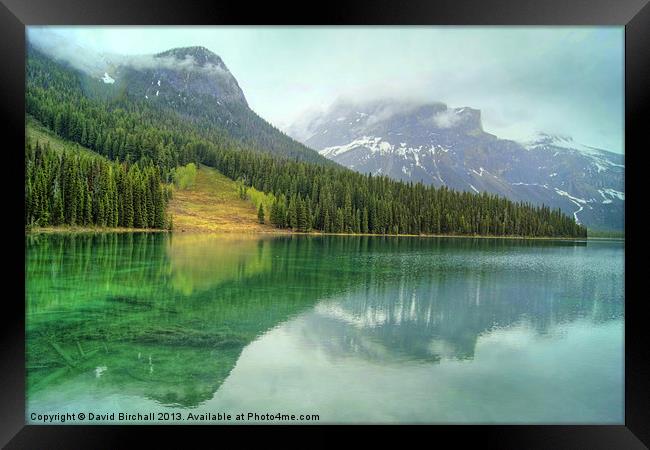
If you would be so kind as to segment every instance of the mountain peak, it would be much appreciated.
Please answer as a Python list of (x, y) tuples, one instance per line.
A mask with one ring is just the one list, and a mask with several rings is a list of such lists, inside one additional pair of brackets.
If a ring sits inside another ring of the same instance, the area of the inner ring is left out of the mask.
[[(575, 141), (572, 136), (561, 134), (555, 134), (544, 132), (539, 132), (522, 141), (522, 144), (529, 149), (545, 147), (556, 147), (575, 150), (581, 150), (585, 151), (586, 146), (583, 145)], [(591, 153), (589, 150), (587, 153)]]
[(553, 144), (564, 143), (564, 144), (573, 142), (573, 138), (568, 135), (558, 134), (554, 134), (543, 132), (538, 132), (531, 137), (527, 142), (542, 144)]
[(211, 64), (227, 70), (223, 60), (215, 53), (203, 46), (191, 46), (187, 47), (183, 47), (175, 48), (153, 55), (158, 58), (172, 57), (181, 60), (185, 59), (189, 57), (193, 58), (196, 64), (202, 67), (208, 64)]
[(384, 99), (376, 99), (369, 101), (356, 103), (348, 101), (338, 101), (333, 104), (328, 113), (331, 117), (343, 117), (355, 114), (361, 114), (371, 118), (370, 123), (395, 119), (399, 120), (410, 117), (421, 121), (427, 125), (441, 129), (456, 128), (470, 130), (482, 130), (481, 117), (481, 111), (470, 107), (450, 108), (444, 102), (434, 101), (424, 102)]

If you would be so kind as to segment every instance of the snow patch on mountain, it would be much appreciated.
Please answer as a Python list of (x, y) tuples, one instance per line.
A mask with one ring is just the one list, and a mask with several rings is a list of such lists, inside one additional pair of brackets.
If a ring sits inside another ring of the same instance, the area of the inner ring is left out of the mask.
[(382, 153), (390, 152), (395, 147), (388, 142), (384, 141), (383, 142), (381, 137), (368, 136), (364, 136), (361, 138), (353, 141), (347, 144), (343, 145), (327, 147), (319, 151), (322, 155), (330, 158), (336, 156), (337, 156), (358, 148), (364, 148), (373, 153), (377, 152)]
[[(530, 150), (536, 150), (548, 148), (558, 148), (576, 151), (591, 158), (593, 167), (595, 167), (598, 173), (606, 171), (613, 167), (624, 168), (624, 165), (616, 163), (607, 157), (607, 153), (600, 149), (585, 145), (574, 141), (572, 137), (559, 135), (554, 135), (541, 133), (523, 143), (524, 147)], [(559, 151), (554, 151), (553, 157), (559, 155)]]
[(559, 195), (564, 196), (575, 202), (582, 203), (580, 204), (585, 204), (588, 202), (587, 201), (581, 198), (574, 197), (567, 192), (559, 189), (555, 187), (555, 190)]
[(416, 166), (424, 168), (420, 163), (419, 157), (418, 153), (414, 153), (414, 158), (416, 165)]
[(541, 187), (545, 189), (549, 189), (548, 185), (547, 184), (531, 183), (517, 182), (511, 183), (512, 186), (518, 186), (522, 185), (527, 186), (536, 186)]
[(597, 190), (603, 198), (604, 199), (603, 203), (611, 203), (611, 201), (615, 198), (616, 198), (623, 201), (625, 200), (625, 194), (622, 192), (615, 190), (611, 188), (606, 188), (602, 189)]
[[(567, 198), (579, 207), (579, 209), (573, 212), (574, 218), (577, 224), (581, 223), (578, 217), (578, 213), (584, 210), (583, 205), (587, 205), (587, 201), (581, 198), (578, 198), (571, 195), (568, 192), (555, 188), (556, 193)], [(590, 209), (592, 207), (588, 206)]]
[(528, 149), (534, 149), (542, 147), (549, 146), (575, 150), (590, 154), (597, 154), (600, 152), (598, 149), (584, 145), (573, 140), (573, 138), (569, 136), (544, 133), (538, 133), (529, 139), (521, 143)]
[(110, 76), (107, 72), (105, 72), (103, 77), (101, 78), (104, 83), (107, 84), (113, 84), (115, 83), (115, 79)]

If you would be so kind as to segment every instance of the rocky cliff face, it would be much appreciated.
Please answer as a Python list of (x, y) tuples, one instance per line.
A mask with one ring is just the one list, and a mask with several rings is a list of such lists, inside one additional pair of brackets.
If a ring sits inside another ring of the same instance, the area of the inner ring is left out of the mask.
[(202, 47), (190, 47), (174, 49), (147, 58), (141, 63), (136, 59), (121, 68), (123, 76), (128, 82), (130, 92), (134, 95), (140, 95), (150, 99), (155, 97), (172, 105), (192, 104), (209, 99), (226, 104), (236, 104), (247, 106), (246, 99), (235, 78), (230, 72), (219, 56)]

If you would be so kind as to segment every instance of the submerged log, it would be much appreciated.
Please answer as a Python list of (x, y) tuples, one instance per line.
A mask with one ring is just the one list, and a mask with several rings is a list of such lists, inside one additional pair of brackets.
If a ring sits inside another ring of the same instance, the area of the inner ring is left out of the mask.
[(69, 366), (75, 368), (76, 364), (64, 351), (57, 343), (52, 340), (48, 341), (54, 349), (63, 359)]

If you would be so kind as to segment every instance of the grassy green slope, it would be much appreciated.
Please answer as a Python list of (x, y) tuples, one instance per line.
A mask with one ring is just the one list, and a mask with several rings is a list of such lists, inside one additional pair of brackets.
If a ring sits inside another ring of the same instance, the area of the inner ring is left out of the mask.
[(105, 157), (87, 148), (63, 139), (56, 135), (50, 130), (44, 126), (39, 121), (28, 115), (26, 118), (26, 135), (34, 145), (37, 141), (41, 145), (48, 143), (53, 150), (61, 151), (64, 150), (72, 150), (87, 154), (97, 158), (107, 159)]
[(173, 218), (174, 230), (182, 232), (223, 232), (252, 233), (278, 233), (283, 232), (268, 224), (268, 213), (266, 219), (266, 224), (258, 223), (256, 207), (251, 200), (240, 199), (238, 186), (236, 182), (226, 177), (216, 170), (205, 166), (200, 166), (193, 186), (189, 189), (175, 190), (174, 194), (169, 206)]

